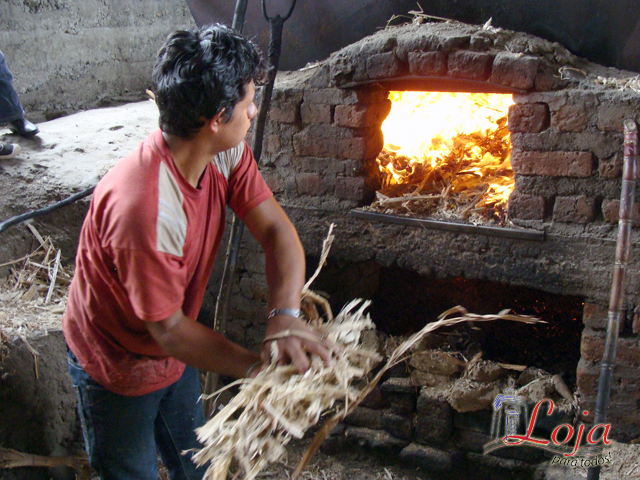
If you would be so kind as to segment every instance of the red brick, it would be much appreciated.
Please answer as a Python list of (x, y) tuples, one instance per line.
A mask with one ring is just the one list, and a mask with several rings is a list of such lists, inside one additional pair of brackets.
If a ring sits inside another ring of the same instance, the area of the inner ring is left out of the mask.
[(577, 375), (576, 382), (581, 394), (587, 396), (595, 396), (597, 393), (597, 388), (599, 376), (599, 367), (582, 359), (578, 363), (576, 374)]
[(599, 176), (603, 178), (617, 178), (621, 177), (622, 173), (623, 165), (623, 153), (618, 153), (607, 159), (599, 159)]
[(405, 72), (402, 64), (393, 51), (386, 53), (374, 54), (366, 59), (366, 69), (368, 77), (373, 79), (378, 78), (387, 78), (400, 75)]
[(380, 129), (354, 130), (326, 125), (310, 125), (302, 131), (294, 135), (294, 148), (296, 153), (301, 156), (332, 157), (347, 159), (364, 160), (374, 158), (379, 154), (383, 145), (383, 137)]
[(546, 200), (542, 197), (524, 194), (514, 191), (509, 198), (508, 209), (509, 217), (525, 220), (544, 220), (545, 216), (546, 204)]
[(327, 124), (331, 123), (331, 105), (327, 104), (315, 104), (303, 103), (300, 110), (302, 122), (306, 124)]
[(326, 189), (324, 184), (322, 175), (315, 173), (300, 173), (295, 175), (297, 193), (301, 194), (316, 195), (320, 195), (324, 193)]
[(262, 171), (261, 173), (265, 181), (272, 192), (279, 192), (283, 190), (283, 185), (281, 176), (275, 172), (268, 172)]
[(448, 60), (448, 76), (473, 80), (487, 80), (491, 73), (491, 68), (493, 60), (493, 55), (484, 53), (465, 51), (459, 51), (449, 55)]
[(366, 200), (373, 195), (374, 190), (364, 177), (338, 177), (335, 182), (335, 194), (338, 199), (349, 200), (362, 201)]
[(592, 222), (595, 216), (595, 199), (584, 196), (576, 196), (564, 197), (560, 196), (556, 198), (553, 211), (553, 220), (557, 222), (564, 222), (584, 224)]
[[(616, 349), (616, 364), (637, 369), (640, 365), (640, 340), (635, 337), (619, 337)], [(582, 335), (581, 348), (582, 359), (596, 363), (602, 361), (605, 342), (605, 332), (597, 332), (590, 330), (585, 330)]]
[(540, 67), (536, 76), (534, 83), (534, 90), (537, 92), (546, 92), (556, 90), (562, 86), (558, 84), (561, 82), (553, 73), (549, 71), (545, 71)]
[(623, 121), (626, 119), (632, 119), (636, 118), (637, 113), (634, 108), (630, 106), (605, 104), (598, 109), (598, 119), (597, 123), (598, 129), (605, 131), (614, 131), (623, 132)]
[(337, 88), (315, 89), (306, 89), (304, 92), (304, 103), (315, 104), (321, 104), (336, 105), (343, 104), (345, 105), (359, 103), (378, 103), (382, 102), (388, 98), (389, 91), (381, 86), (372, 86), (355, 89), (341, 89)]
[(527, 90), (533, 88), (540, 61), (537, 57), (519, 55), (503, 52), (498, 54), (493, 62), (492, 74), (491, 78), (492, 82), (518, 89)]
[(534, 104), (517, 104), (509, 106), (508, 119), (508, 128), (510, 132), (539, 133), (549, 128), (550, 121), (549, 106), (545, 103), (536, 103)]
[(581, 132), (585, 130), (592, 115), (585, 105), (572, 105), (563, 106), (552, 115), (552, 123), (555, 128), (563, 132)]
[(274, 192), (295, 192), (296, 188), (294, 176), (284, 174), (280, 169), (261, 169), (261, 173), (270, 189)]
[(274, 122), (285, 123), (296, 123), (300, 121), (299, 108), (299, 100), (289, 100), (289, 101), (273, 103), (269, 111), (270, 120)]
[(266, 145), (265, 149), (266, 153), (274, 153), (280, 151), (282, 147), (281, 137), (277, 134), (269, 134), (266, 138)]
[(369, 104), (338, 105), (335, 109), (335, 124), (340, 126), (357, 128), (364, 127), (375, 127), (379, 128), (390, 112), (391, 107), (391, 103), (388, 99), (385, 103)]
[(596, 363), (602, 361), (605, 339), (604, 333), (585, 329), (583, 332), (581, 342), (580, 349), (582, 358), (590, 362)]
[[(610, 223), (615, 223), (619, 221), (620, 200), (609, 200), (605, 199), (602, 203), (602, 209), (603, 215), (605, 222)], [(634, 226), (640, 225), (640, 204), (634, 203), (632, 211), (632, 218)]]
[[(616, 353), (616, 363), (637, 369), (640, 365), (640, 340), (636, 337), (619, 337)], [(635, 380), (640, 380), (640, 376), (639, 374)]]
[[(300, 163), (302, 171), (321, 174), (325, 178), (330, 177), (334, 178), (339, 175), (344, 176), (349, 168), (353, 171), (352, 162), (360, 166), (359, 171), (356, 173), (362, 174), (363, 170), (362, 165), (363, 161), (339, 160), (333, 158), (303, 157)], [(348, 176), (354, 176), (353, 174)]]
[(585, 302), (583, 310), (583, 322), (586, 328), (593, 330), (602, 330), (606, 329), (608, 318), (608, 307), (603, 306), (591, 303)]
[(409, 70), (411, 74), (418, 75), (432, 75), (436, 76), (445, 75), (447, 71), (447, 62), (445, 54), (442, 52), (436, 51), (434, 52), (412, 52), (408, 53)]
[(517, 174), (524, 175), (536, 175), (570, 177), (590, 177), (593, 172), (593, 154), (590, 152), (555, 152), (523, 151), (520, 149), (513, 149), (511, 157), (511, 161), (513, 169)]

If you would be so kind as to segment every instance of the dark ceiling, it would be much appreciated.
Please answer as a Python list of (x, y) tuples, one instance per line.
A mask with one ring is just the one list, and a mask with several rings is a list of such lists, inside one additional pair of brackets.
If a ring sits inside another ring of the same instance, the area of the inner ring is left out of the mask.
[[(640, 72), (640, 0), (430, 0), (423, 3), (424, 13), (474, 24), (483, 24), (491, 18), (493, 26), (525, 32), (562, 44), (575, 54), (602, 65)], [(280, 68), (284, 70), (298, 69), (307, 63), (326, 58), (331, 53), (384, 27), (394, 15), (407, 15), (409, 11), (419, 9), (416, 0), (298, 0), (292, 17), (285, 23)], [(215, 22), (231, 25), (235, 6), (235, 0), (186, 0), (198, 25)], [(266, 51), (269, 36), (268, 27), (258, 0), (249, 0), (243, 33), (252, 38)], [(266, 0), (267, 11), (271, 16), (287, 13), (291, 0)], [(404, 19), (396, 19), (392, 23), (401, 23)]]

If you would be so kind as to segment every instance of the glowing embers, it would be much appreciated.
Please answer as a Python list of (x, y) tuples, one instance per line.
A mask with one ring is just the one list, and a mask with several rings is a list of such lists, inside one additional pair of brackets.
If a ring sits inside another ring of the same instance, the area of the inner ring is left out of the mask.
[(507, 123), (508, 108), (513, 102), (511, 95), (490, 94), (391, 91), (389, 97), (392, 102), (391, 112), (381, 127), (386, 142), (378, 160), (382, 177), (382, 187), (377, 193), (377, 199), (369, 209), (386, 213), (463, 218), (475, 222), (491, 221), (504, 224), (506, 206), (514, 184), (514, 176), (510, 162), (511, 143)]

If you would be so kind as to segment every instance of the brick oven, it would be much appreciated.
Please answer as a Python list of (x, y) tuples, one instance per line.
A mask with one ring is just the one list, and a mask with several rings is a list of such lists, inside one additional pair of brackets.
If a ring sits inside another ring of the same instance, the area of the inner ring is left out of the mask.
[[(485, 332), (484, 352), (504, 361), (525, 362), (563, 375), (572, 390), (579, 391), (582, 410), (593, 412), (614, 263), (623, 152), (622, 121), (629, 118), (640, 120), (640, 97), (633, 73), (604, 68), (576, 57), (559, 45), (523, 33), (453, 22), (412, 24), (388, 28), (336, 52), (323, 62), (279, 75), (274, 92), (260, 169), (296, 226), (309, 258), (309, 271), (314, 266), (330, 222), (336, 224), (336, 238), (328, 263), (315, 289), (326, 291), (337, 308), (353, 297), (373, 298), (372, 317), (378, 328), (396, 336), (413, 330), (458, 303), (477, 313), (494, 313), (503, 308), (539, 315), (550, 323), (545, 331), (526, 326), (519, 331), (498, 323)], [(459, 219), (444, 220), (408, 215), (380, 215), (368, 209), (382, 181), (377, 160), (385, 141), (380, 126), (390, 112), (389, 92), (401, 90), (497, 93), (513, 95), (508, 117), (515, 187), (508, 200), (508, 220), (501, 225), (479, 224)], [(626, 318), (619, 343), (609, 417), (614, 437), (625, 442), (640, 436), (640, 323), (634, 309), (638, 302), (640, 264), (633, 249), (627, 275)], [(267, 295), (255, 258), (257, 246), (247, 241), (241, 260), (238, 298), (233, 305), (233, 316), (251, 319)], [(248, 344), (260, 340), (240, 321), (231, 333)], [(425, 401), (418, 392), (415, 408), (425, 410)], [(405, 384), (386, 389), (416, 392)], [(473, 423), (454, 416), (454, 425)]]

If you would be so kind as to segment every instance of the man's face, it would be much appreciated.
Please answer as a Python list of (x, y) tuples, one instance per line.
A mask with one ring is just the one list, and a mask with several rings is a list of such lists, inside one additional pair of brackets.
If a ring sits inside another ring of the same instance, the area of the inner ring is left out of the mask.
[(226, 123), (220, 123), (219, 130), (220, 138), (225, 145), (226, 149), (235, 147), (244, 139), (253, 119), (257, 113), (257, 108), (254, 102), (255, 90), (253, 80), (245, 85), (245, 96), (236, 104), (231, 117)]

